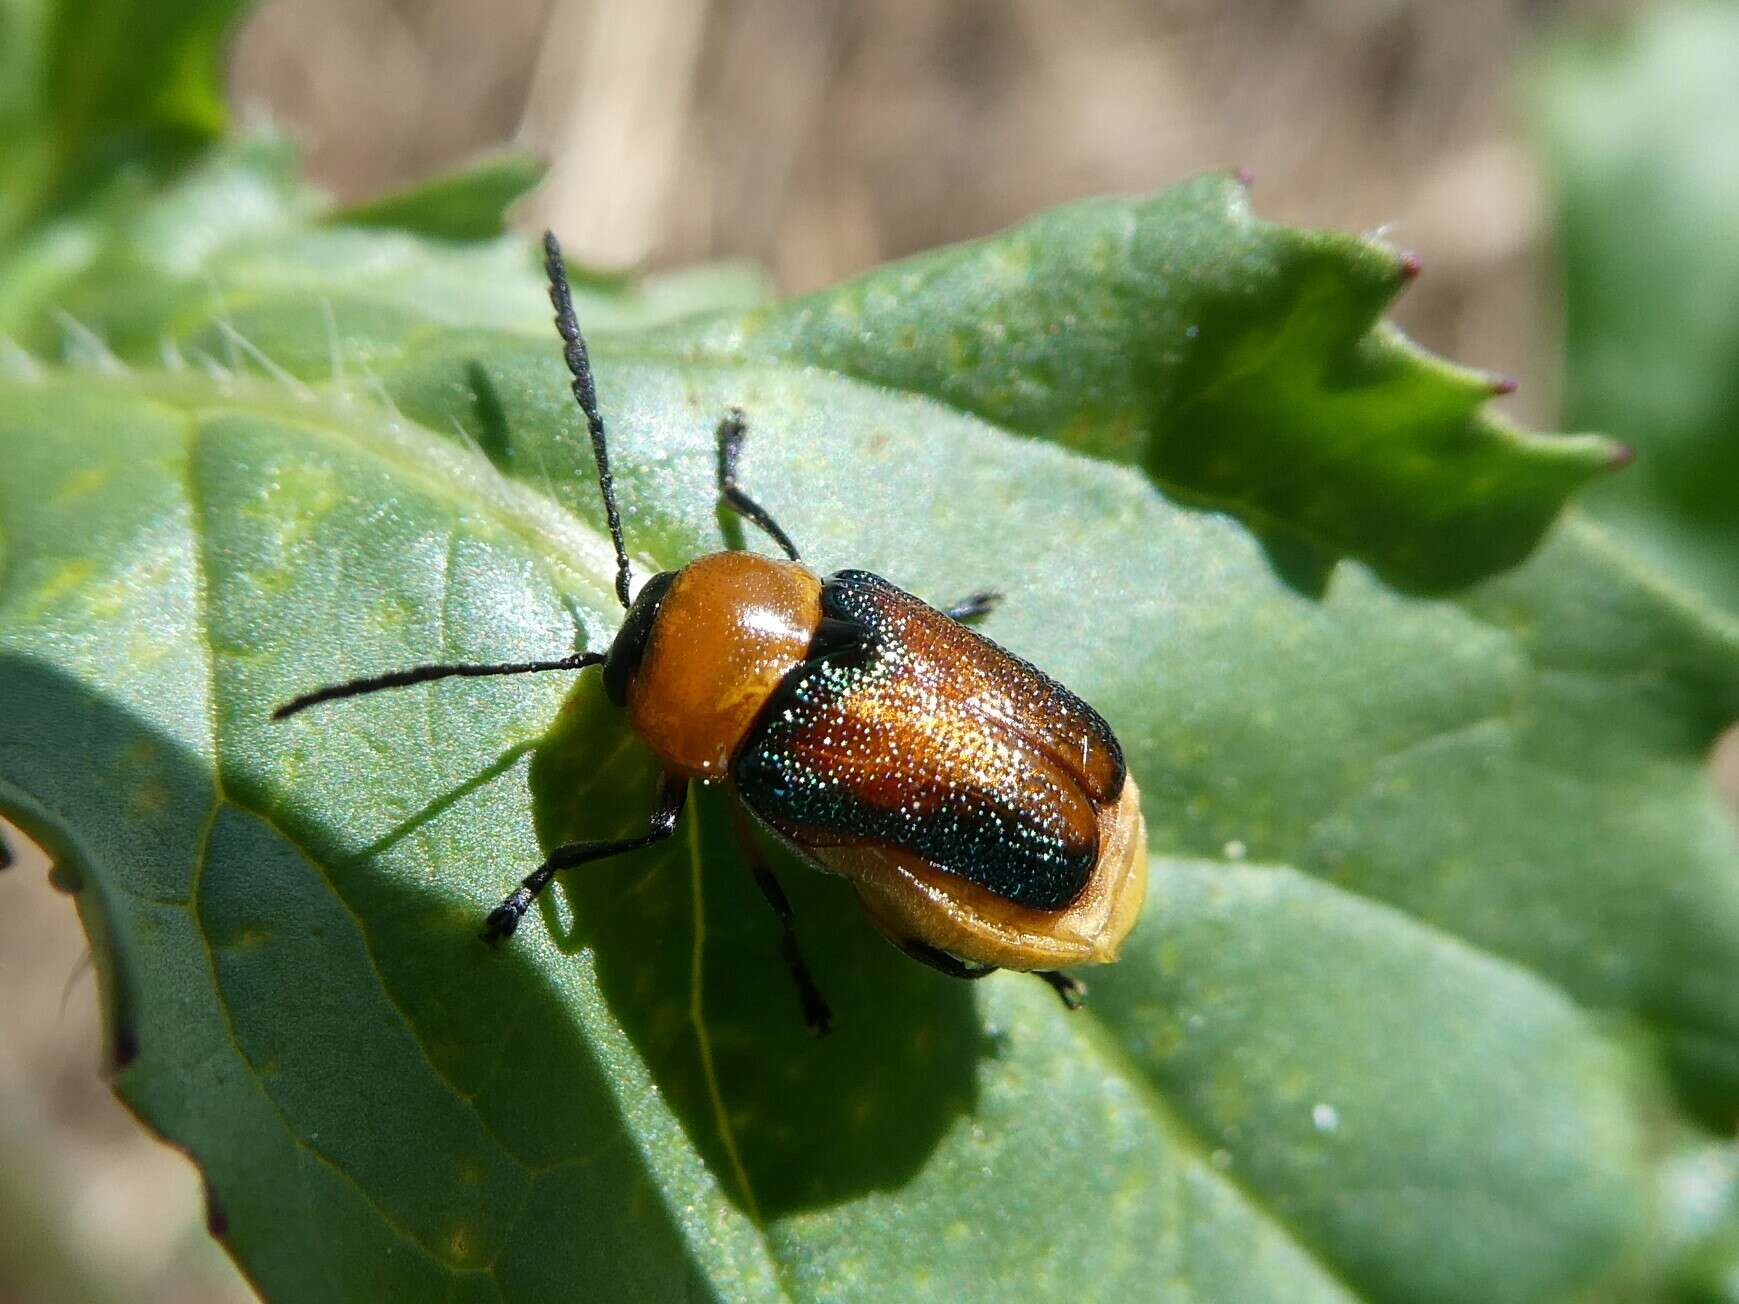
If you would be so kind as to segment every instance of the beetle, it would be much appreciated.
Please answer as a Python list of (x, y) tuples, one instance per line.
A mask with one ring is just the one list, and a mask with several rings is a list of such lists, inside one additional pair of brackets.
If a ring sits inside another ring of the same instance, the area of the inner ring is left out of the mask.
[(733, 822), (755, 880), (781, 922), (781, 948), (811, 1030), (824, 1034), (831, 1017), (798, 948), (791, 909), (742, 812), (812, 865), (850, 879), (870, 921), (907, 954), (955, 978), (978, 979), (1001, 968), (1035, 972), (1073, 1009), (1085, 990), (1062, 966), (1111, 962), (1133, 926), (1146, 890), (1146, 835), (1138, 791), (1113, 730), (1095, 710), (1066, 688), (968, 626), (997, 602), (986, 592), (940, 611), (874, 574), (848, 569), (823, 578), (807, 567), (790, 537), (736, 482), (746, 423), (734, 409), (716, 429), (719, 502), (768, 534), (785, 559), (744, 551), (715, 552), (649, 578), (635, 593), (587, 348), (575, 315), (559, 243), (547, 232), (544, 241), (550, 296), (576, 401), (587, 423), (616, 564), (615, 591), (626, 615), (607, 652), (585, 651), (554, 660), (495, 664), (429, 664), (328, 686), (295, 698), (273, 712), (280, 721), (319, 703), (434, 680), (602, 667), (602, 688), (662, 764), (649, 827), (637, 837), (561, 844), (488, 915), (482, 936), (493, 945), (512, 935), (540, 892), (563, 870), (655, 845), (673, 836), (692, 782), (726, 784), (736, 797)]

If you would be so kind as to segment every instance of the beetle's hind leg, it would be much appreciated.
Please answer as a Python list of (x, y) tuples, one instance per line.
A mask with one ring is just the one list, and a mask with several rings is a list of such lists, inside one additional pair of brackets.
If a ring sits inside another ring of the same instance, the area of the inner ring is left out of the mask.
[(897, 943), (906, 954), (924, 964), (952, 978), (971, 981), (981, 979), (999, 971), (997, 966), (974, 966), (927, 943), (914, 939), (903, 939)]
[[(944, 951), (915, 939), (904, 939), (899, 944), (902, 950), (915, 959), (951, 977), (966, 980), (979, 980), (999, 971), (996, 966), (974, 966)], [(1086, 988), (1080, 981), (1059, 970), (1034, 971), (1034, 975), (1042, 980), (1054, 990), (1066, 1008), (1072, 1011), (1081, 1008)]]
[(1086, 985), (1072, 976), (1056, 970), (1035, 971), (1034, 975), (1047, 983), (1055, 992), (1066, 1008), (1072, 1011), (1082, 1008), (1086, 991)]
[(993, 591), (983, 591), (973, 594), (944, 609), (943, 614), (960, 623), (973, 623), (987, 615), (999, 605), (1003, 597), (1001, 593)]
[(765, 510), (737, 486), (737, 464), (742, 444), (747, 432), (744, 415), (740, 409), (732, 409), (717, 429), (717, 488), (720, 501), (757, 526), (772, 538), (793, 562), (801, 560), (799, 551), (789, 537)]
[(536, 897), (561, 870), (654, 845), (667, 839), (674, 833), (688, 793), (688, 780), (680, 776), (667, 774), (661, 778), (657, 803), (650, 819), (648, 833), (628, 839), (573, 842), (557, 847), (539, 867), (488, 916), (482, 935), (483, 940), (493, 945), (511, 936)]
[(781, 928), (781, 954), (798, 994), (806, 1025), (817, 1037), (827, 1035), (831, 1027), (831, 1012), (815, 983), (799, 949), (794, 924), (794, 913), (780, 884), (772, 872), (741, 811), (733, 808), (732, 814), (733, 828), (745, 859), (761, 892), (778, 918)]

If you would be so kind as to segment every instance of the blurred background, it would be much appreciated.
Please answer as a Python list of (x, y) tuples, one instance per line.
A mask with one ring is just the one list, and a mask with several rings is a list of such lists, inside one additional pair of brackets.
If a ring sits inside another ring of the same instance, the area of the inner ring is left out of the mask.
[[(1203, 0), (889, 0), (857, 5), (815, 0), (281, 0), (263, 5), (241, 30), (232, 57), (232, 100), (245, 119), (268, 121), (296, 138), (312, 178), (341, 199), (363, 198), (495, 145), (519, 144), (553, 161), (548, 184), (521, 207), (524, 225), (556, 224), (578, 257), (605, 267), (661, 267), (723, 256), (762, 263), (782, 291), (808, 291), (899, 255), (992, 231), (1041, 208), (1091, 193), (1149, 191), (1209, 167), (1246, 166), (1261, 216), (1293, 224), (1374, 230), (1421, 254), (1425, 271), (1396, 307), (1396, 320), (1432, 350), (1519, 379), (1506, 408), (1530, 424), (1560, 422), (1565, 295), (1555, 215), (1565, 210), (1539, 146), (1551, 133), (1531, 99), (1545, 54), (1572, 32), (1614, 30), (1646, 6), (1533, 0), (1265, 0), (1233, 5)], [(0, 1300), (247, 1299), (247, 1288), (205, 1234), (198, 1184), (185, 1160), (144, 1136), (99, 1080), (95, 995), (75, 914), (49, 885), (41, 858), (8, 833), (19, 856), (0, 921), (0, 1242)], [(1568, 420), (1611, 425), (1599, 409), (1569, 404)], [(1739, 793), (1739, 745), (1716, 762)]]
[(893, 257), (996, 230), (1042, 208), (1095, 192), (1145, 192), (1204, 169), (1242, 165), (1254, 173), (1257, 209), (1270, 220), (1362, 230), (1380, 226), (1424, 256), (1426, 272), (1400, 307), (1400, 320), (1439, 353), (1524, 378), (1516, 410), (1541, 420), (1553, 410), (1556, 339), (1548, 288), (1543, 191), (1514, 109), (1518, 66), (1550, 22), (1613, 7), (1474, 0), (1448, 7), (1404, 0), (1267, 0), (1231, 5), (1202, 0), (888, 0), (852, 5), (829, 0), (509, 0), (281, 0), (264, 6), (242, 35), (233, 62), (235, 101), (295, 134), (313, 177), (344, 198), (360, 197), (506, 140), (553, 159), (552, 177), (523, 218), (557, 225), (577, 254), (604, 266), (667, 265), (727, 255), (761, 262), (787, 292), (814, 289)]

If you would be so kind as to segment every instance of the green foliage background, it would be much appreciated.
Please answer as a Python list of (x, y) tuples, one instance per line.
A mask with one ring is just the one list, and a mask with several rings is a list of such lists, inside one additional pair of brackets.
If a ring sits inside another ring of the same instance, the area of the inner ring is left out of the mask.
[(1739, 298), (1739, 245), (1731, 238), (1739, 223), (1739, 80), (1739, 5), (1712, 3), (1661, 6), (1622, 26), (1597, 28), (1553, 47), (1533, 81), (1534, 116), (1554, 174), (1566, 301), (1568, 407), (1576, 418), (1627, 431), (1643, 454), (1634, 472), (1600, 487), (1588, 506), (1651, 562), (1707, 594), (1729, 612), (1739, 610)]
[(720, 545), (710, 481), (712, 424), (733, 403), (752, 414), (746, 477), (821, 569), (861, 564), (935, 601), (991, 586), (1010, 595), (987, 631), (1074, 685), (1113, 720), (1142, 782), (1152, 839), (1152, 901), (1122, 963), (1090, 977), (1090, 1011), (1070, 1018), (1029, 979), (954, 985), (903, 960), (864, 925), (843, 885), (780, 861), (839, 1031), (819, 1045), (804, 1037), (764, 908), (734, 860), (719, 794), (704, 793), (672, 848), (573, 878), (500, 956), (475, 943), (479, 915), (555, 841), (633, 826), (651, 790), (652, 766), (589, 680), (435, 685), (271, 725), (269, 708), (311, 684), (423, 660), (543, 656), (610, 637), (610, 560), (530, 245), (497, 231), (501, 206), (536, 174), (510, 157), (346, 213), (305, 190), (282, 143), (227, 135), (210, 69), (230, 7), (0, 2), (0, 88), (0, 805), (51, 850), (90, 931), (109, 1006), (117, 1090), (206, 1173), (215, 1231), (271, 1298), (1102, 1298), (1509, 1300), (1739, 1297), (1739, 836), (1705, 774), (1711, 740), (1739, 714), (1739, 626), (1714, 603), (1656, 573), (1651, 555), (1562, 504), (1621, 455), (1608, 440), (1518, 432), (1483, 411), (1492, 380), (1427, 357), (1378, 320), (1407, 270), (1384, 244), (1260, 223), (1235, 178), (1208, 176), (1146, 200), (1094, 200), (787, 304), (731, 266), (630, 283), (592, 277), (581, 291), (636, 552), (660, 568)]

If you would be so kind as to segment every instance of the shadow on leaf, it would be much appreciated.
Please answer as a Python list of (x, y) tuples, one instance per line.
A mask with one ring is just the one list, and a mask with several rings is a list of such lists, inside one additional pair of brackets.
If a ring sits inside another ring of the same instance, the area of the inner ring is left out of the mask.
[[(866, 922), (845, 882), (819, 874), (767, 842), (773, 865), (796, 911), (801, 947), (834, 1014), (833, 1034), (818, 1041), (804, 1027), (796, 992), (780, 959), (778, 926), (732, 839), (727, 793), (696, 787), (675, 838), (664, 847), (573, 871), (560, 886), (574, 921), (561, 938), (565, 949), (592, 947), (603, 992), (695, 1144), (732, 1197), (763, 1219), (904, 1183), (914, 1175), (953, 1121), (976, 1107), (976, 1061), (991, 1050), (967, 986), (932, 973), (901, 956)], [(567, 840), (643, 832), (657, 773), (655, 760), (627, 733), (624, 720), (590, 683), (577, 691), (532, 761), (531, 781), (539, 842), (546, 851)], [(542, 920), (559, 930), (558, 907), (547, 905)]]
[[(690, 1296), (699, 1288), (698, 1267), (643, 1148), (657, 1143), (626, 1120), (608, 1052), (591, 1043), (568, 982), (524, 947), (492, 952), (478, 940), (480, 885), (428, 860), (425, 837), (453, 847), (456, 827), (479, 821), (479, 805), (523, 781), (530, 762), (513, 750), (391, 832), (359, 848), (338, 812), (294, 800), (260, 808), (239, 769), (220, 799), (208, 759), (79, 682), (19, 659), (0, 658), (16, 697), (19, 737), (46, 740), (26, 757), (52, 807), (7, 793), (7, 812), (50, 854), (92, 937), (115, 1087), (142, 1120), (189, 1153), (204, 1178), (212, 1229), (256, 1281), (304, 1282), (311, 1267), (361, 1274), (371, 1298), (436, 1298), (487, 1273), (508, 1298), (554, 1298), (577, 1280), (598, 1284), (604, 1298)], [(224, 719), (236, 752), (271, 765), (246, 734), (273, 748), (298, 746), (287, 729), (250, 716)], [(297, 1172), (302, 1189), (283, 1203), (282, 1173)], [(68, 729), (80, 730), (81, 748), (59, 746)]]

